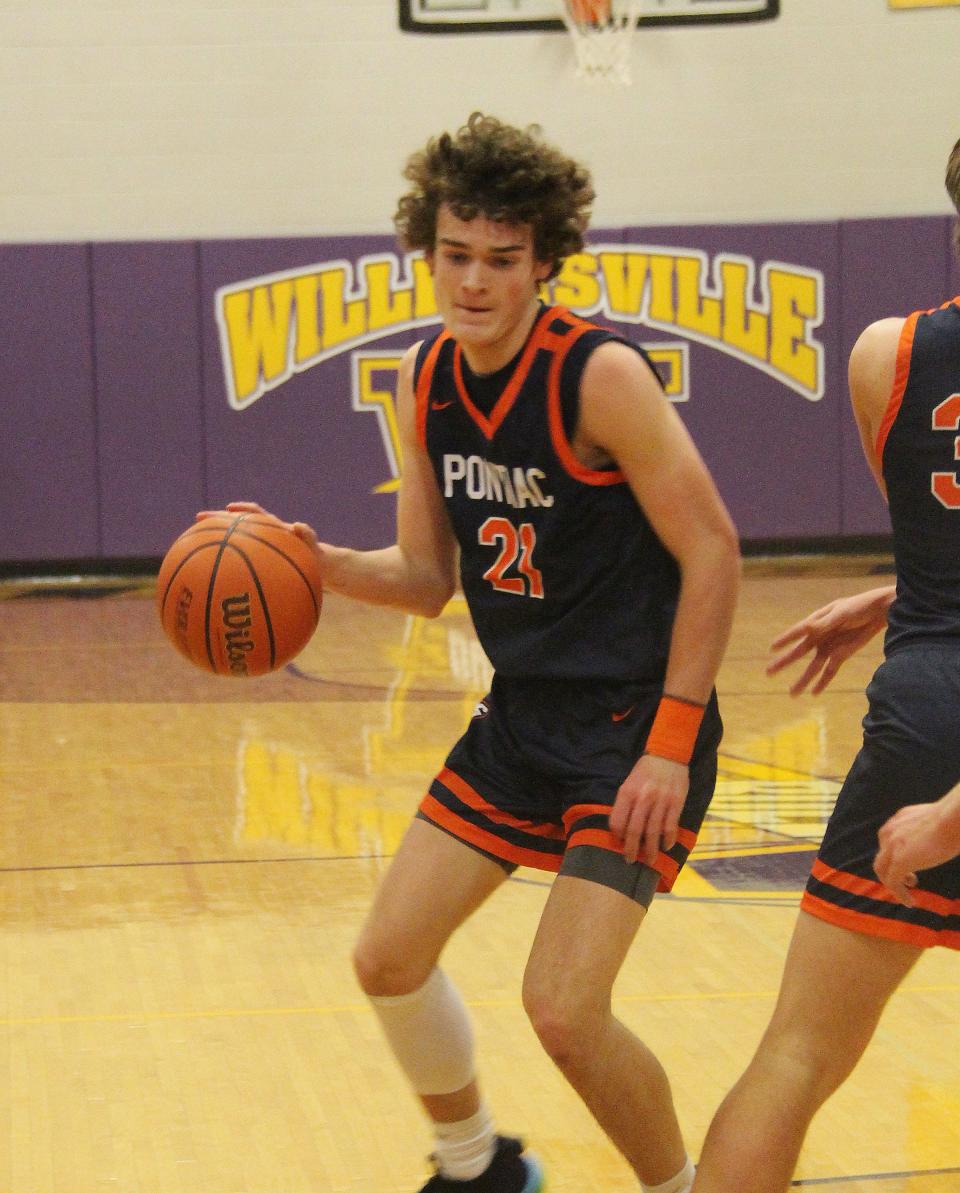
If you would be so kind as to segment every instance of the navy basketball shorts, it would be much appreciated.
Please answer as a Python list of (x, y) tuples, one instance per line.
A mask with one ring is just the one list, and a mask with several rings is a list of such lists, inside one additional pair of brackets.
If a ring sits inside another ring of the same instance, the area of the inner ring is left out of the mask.
[(690, 767), (690, 789), (681, 817), (677, 843), (668, 851), (661, 851), (653, 868), (624, 860), (621, 841), (609, 830), (609, 814), (620, 786), (641, 755), (662, 693), (662, 687), (621, 682), (495, 678), (490, 693), (479, 705), (466, 732), (454, 746), (419, 807), (418, 815), (504, 866), (510, 872), (520, 865), (591, 880), (612, 887), (648, 907), (655, 890), (669, 891), (694, 844), (714, 790), (722, 726), (714, 695), (706, 710)]
[(845, 780), (800, 904), (805, 911), (837, 926), (922, 947), (941, 945), (960, 950), (960, 859), (918, 874), (917, 907), (904, 907), (879, 881), (873, 869), (880, 826), (905, 805), (935, 801), (960, 780), (960, 734), (956, 725), (960, 708), (960, 648), (939, 644), (902, 646), (880, 665), (867, 689), (869, 708), (863, 723), (863, 744)]

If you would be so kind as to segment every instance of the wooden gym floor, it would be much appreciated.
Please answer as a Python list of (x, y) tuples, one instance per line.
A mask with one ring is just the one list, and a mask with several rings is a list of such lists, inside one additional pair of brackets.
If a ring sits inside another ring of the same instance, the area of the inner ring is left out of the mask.
[[(0, 1193), (404, 1193), (426, 1178), (430, 1135), (386, 1053), (350, 970), (350, 947), (374, 888), (424, 787), (485, 689), (488, 672), (460, 603), (432, 623), (329, 598), (316, 637), (291, 669), (259, 681), (216, 679), (189, 668), (161, 638), (148, 578), (141, 582), (23, 582), (0, 585), (0, 890), (4, 922), (0, 977)], [(734, 636), (719, 684), (726, 727), (719, 788), (698, 849), (671, 897), (658, 898), (617, 986), (617, 1012), (658, 1052), (670, 1073), (691, 1153), (696, 1156), (713, 1110), (748, 1058), (769, 1015), (802, 883), (841, 779), (858, 745), (864, 686), (879, 657), (879, 645), (850, 662), (824, 697), (793, 700), (763, 670), (768, 641), (782, 628), (831, 597), (886, 581), (884, 559), (750, 561)], [(863, 1064), (813, 1125), (798, 1173), (798, 1186), (833, 1193), (942, 1193), (960, 1189), (960, 969), (956, 955), (939, 949), (925, 957), (895, 999)], [(636, 1187), (625, 1167), (540, 1050), (520, 1006), (520, 974), (549, 879), (521, 870), (451, 945), (445, 961), (475, 1014), (484, 1085), (501, 1127), (524, 1134), (545, 1161), (551, 1193), (627, 1193)]]

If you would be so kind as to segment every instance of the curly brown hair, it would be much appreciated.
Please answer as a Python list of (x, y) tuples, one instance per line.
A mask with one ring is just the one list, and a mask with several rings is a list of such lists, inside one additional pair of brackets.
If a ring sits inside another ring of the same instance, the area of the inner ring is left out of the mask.
[(480, 214), (496, 222), (531, 226), (535, 259), (552, 265), (551, 277), (556, 276), (567, 256), (582, 249), (595, 193), (588, 169), (543, 140), (537, 124), (521, 130), (492, 117), (476, 111), (454, 135), (444, 131), (408, 159), (403, 173), (413, 188), (401, 197), (393, 220), (401, 242), (406, 249), (432, 250), (435, 245), (438, 208), (445, 202), (457, 218), (468, 221)]
[(960, 139), (954, 146), (948, 159), (945, 181), (946, 190), (958, 214), (958, 220), (954, 229), (954, 244), (959, 256), (960, 254)]

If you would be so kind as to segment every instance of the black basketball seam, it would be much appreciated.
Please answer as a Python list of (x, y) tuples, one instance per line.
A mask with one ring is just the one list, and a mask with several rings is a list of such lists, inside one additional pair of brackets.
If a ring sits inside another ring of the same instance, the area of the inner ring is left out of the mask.
[[(281, 556), (302, 579), (311, 597), (314, 607), (315, 622), (319, 621), (320, 608), (311, 582), (293, 558), (282, 549), (269, 541), (238, 527), (235, 533), (235, 537), (247, 537), (258, 543), (271, 549)], [(266, 523), (257, 523), (254, 525), (274, 525)]]
[[(203, 519), (183, 532), (176, 541), (203, 533), (214, 533), (229, 530), (236, 526), (236, 520), (231, 524), (218, 523), (213, 518)], [(264, 520), (251, 523), (257, 526), (266, 527), (277, 526), (275, 522)], [(244, 514), (237, 516), (241, 519), (249, 519), (257, 516)]]
[(214, 561), (208, 583), (204, 617), (204, 636), (208, 659), (213, 673), (218, 674), (211, 646), (210, 631), (210, 613), (212, 605), (212, 598), (217, 571), (228, 541), (236, 527), (245, 515), (239, 514), (229, 528), (221, 528), (227, 531), (219, 545), (217, 556)]
[(261, 608), (267, 628), (270, 651), (270, 669), (274, 669), (276, 657), (276, 649), (272, 623), (267, 600), (254, 565), (246, 553), (234, 543), (224, 543), (224, 549), (228, 546), (232, 549), (237, 551), (245, 563), (259, 595)]
[(192, 550), (179, 562), (171, 575), (163, 594), (161, 602), (161, 620), (165, 617), (166, 601), (174, 581), (179, 573), (188, 561), (201, 551), (216, 545), (215, 543), (204, 543), (198, 545)]

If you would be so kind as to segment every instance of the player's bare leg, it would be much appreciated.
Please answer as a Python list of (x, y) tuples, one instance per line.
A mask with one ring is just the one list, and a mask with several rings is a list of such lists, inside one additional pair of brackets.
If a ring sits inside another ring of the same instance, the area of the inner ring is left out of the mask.
[(504, 868), (425, 821), (414, 820), (379, 890), (355, 952), (355, 967), (362, 987), (370, 997), (392, 1051), (434, 1125), (436, 1174), (424, 1189), (444, 1191), (481, 1176), (490, 1187), (518, 1193), (535, 1193), (543, 1178), (535, 1156), (523, 1152), (520, 1141), (496, 1134), (493, 1119), (484, 1103), (474, 1077), (473, 1031), (463, 1000), (437, 964), (448, 937), (508, 877)]
[(708, 1132), (694, 1187), (695, 1193), (783, 1193), (789, 1186), (809, 1124), (817, 1110), (851, 1073), (872, 1037), (886, 1002), (916, 962), (922, 950), (914, 946), (847, 931), (801, 912), (795, 929), (774, 1014), (753, 1060), (721, 1105)]
[(553, 885), (530, 956), (524, 982), (524, 1004), (545, 1049), (586, 1104), (597, 1121), (646, 1185), (657, 1186), (675, 1177), (685, 1164), (686, 1154), (675, 1112), (670, 1087), (662, 1066), (646, 1046), (613, 1016), (611, 1006), (612, 987), (646, 911), (639, 903), (606, 886), (576, 877), (560, 875)]
[[(407, 995), (422, 988), (433, 972), (449, 936), (500, 886), (507, 876), (503, 868), (427, 822), (415, 818), (411, 824), (379, 888), (355, 950), (354, 963), (361, 986), (370, 997), (394, 997)], [(477, 1111), (480, 1103), (475, 1081), (452, 1092), (419, 1095), (430, 1117), (437, 1122), (461, 1121)]]

